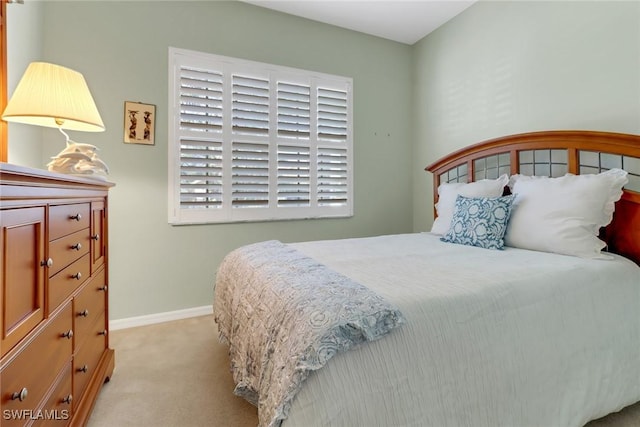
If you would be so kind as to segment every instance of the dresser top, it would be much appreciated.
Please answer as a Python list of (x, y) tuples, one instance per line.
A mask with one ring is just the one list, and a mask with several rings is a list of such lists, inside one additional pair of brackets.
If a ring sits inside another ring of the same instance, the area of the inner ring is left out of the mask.
[(93, 178), (89, 176), (74, 175), (70, 175), (39, 169), (7, 163), (0, 162), (0, 185), (15, 184), (19, 184), (28, 185), (48, 183), (52, 185), (67, 185), (97, 187), (113, 187), (115, 184), (100, 178)]
[(88, 197), (103, 197), (114, 184), (105, 180), (65, 174), (0, 162), (0, 200), (3, 204), (19, 200), (48, 198), (53, 199)]

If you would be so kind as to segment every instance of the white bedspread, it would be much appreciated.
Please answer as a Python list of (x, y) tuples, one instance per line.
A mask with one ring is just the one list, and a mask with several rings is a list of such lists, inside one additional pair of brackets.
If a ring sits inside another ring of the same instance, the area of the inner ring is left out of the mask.
[(402, 311), (408, 322), (382, 339), (335, 356), (324, 368), (311, 374), (293, 402), (285, 427), (335, 426), (401, 426), (468, 427), (582, 426), (588, 421), (620, 409), (640, 399), (640, 267), (621, 257), (609, 261), (593, 260), (509, 248), (497, 251), (444, 243), (429, 233), (291, 244), (300, 251), (379, 293)]

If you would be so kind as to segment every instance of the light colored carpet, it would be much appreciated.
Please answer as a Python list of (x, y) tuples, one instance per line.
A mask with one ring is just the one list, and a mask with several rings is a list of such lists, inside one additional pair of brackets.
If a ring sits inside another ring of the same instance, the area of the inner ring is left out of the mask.
[[(116, 352), (116, 369), (110, 382), (104, 385), (89, 422), (88, 427), (250, 427), (257, 427), (257, 413), (254, 407), (232, 393), (234, 387), (229, 369), (228, 348), (218, 342), (216, 326), (211, 315), (194, 318), (110, 332), (110, 345)], [(589, 423), (586, 427), (640, 427), (640, 404), (636, 404), (620, 412)]]
[(229, 370), (229, 360), (226, 347), (218, 342), (216, 326), (211, 315), (110, 332), (110, 346), (116, 350), (115, 371), (110, 381), (104, 385), (87, 427), (198, 427), (202, 426), (227, 427), (257, 427), (257, 411), (251, 404), (233, 394), (234, 385)]

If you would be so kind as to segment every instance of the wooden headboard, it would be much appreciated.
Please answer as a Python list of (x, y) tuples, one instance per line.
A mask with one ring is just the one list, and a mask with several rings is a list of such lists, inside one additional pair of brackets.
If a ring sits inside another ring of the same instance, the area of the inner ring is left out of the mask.
[(504, 173), (511, 175), (516, 174), (548, 176), (557, 177), (567, 173), (578, 174), (597, 173), (615, 167), (625, 169), (628, 173), (629, 183), (625, 187), (621, 200), (617, 202), (612, 223), (602, 230), (600, 237), (607, 243), (607, 250), (627, 257), (640, 265), (640, 135), (590, 131), (566, 131), (546, 131), (518, 134), (493, 139), (472, 145), (452, 153), (425, 168), (434, 174), (434, 206), (437, 201), (437, 189), (440, 184), (446, 182), (470, 182), (487, 178), (496, 178)]

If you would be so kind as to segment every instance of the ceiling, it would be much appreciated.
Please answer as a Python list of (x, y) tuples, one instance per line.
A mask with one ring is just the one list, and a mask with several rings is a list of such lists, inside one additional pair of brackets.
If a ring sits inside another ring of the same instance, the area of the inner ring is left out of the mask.
[(477, 0), (322, 0), (242, 0), (248, 3), (321, 22), (411, 45), (418, 41), (431, 32), (473, 4)]

